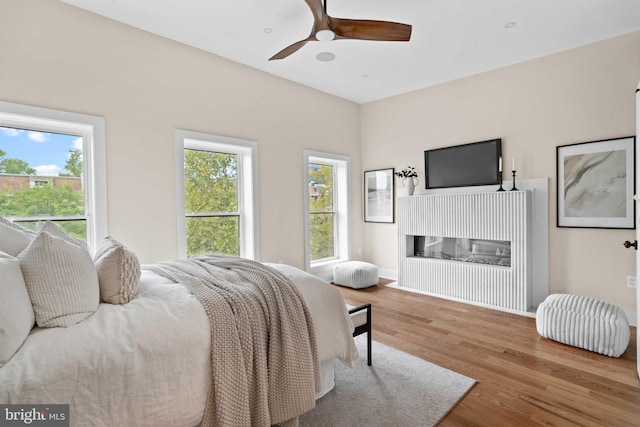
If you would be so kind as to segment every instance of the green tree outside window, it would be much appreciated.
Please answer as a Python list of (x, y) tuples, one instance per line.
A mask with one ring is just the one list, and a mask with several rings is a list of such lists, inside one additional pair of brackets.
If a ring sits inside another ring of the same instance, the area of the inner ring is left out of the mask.
[[(28, 164), (25, 160), (7, 157), (7, 153), (0, 149), (0, 216), (18, 218), (35, 218), (50, 219), (54, 221), (69, 234), (79, 238), (86, 239), (86, 220), (80, 219), (56, 221), (56, 217), (83, 217), (85, 213), (84, 198), (81, 182), (76, 187), (68, 183), (49, 185), (29, 185), (27, 180), (23, 185), (15, 186), (10, 185), (8, 179), (1, 179), (3, 175), (13, 175), (28, 176), (37, 181), (36, 170)], [(69, 159), (75, 159), (75, 168), (67, 169), (68, 173), (60, 174), (60, 176), (82, 178), (82, 151), (77, 149), (69, 150)], [(20, 225), (34, 230), (37, 226), (38, 220), (32, 221), (21, 221)], [(75, 136), (66, 135), (70, 138), (76, 138)], [(67, 166), (71, 166), (68, 160)]]
[(187, 256), (213, 252), (239, 256), (240, 252), (238, 193), (238, 160), (235, 154), (189, 149), (185, 149), (184, 170), (186, 225)]
[(309, 181), (310, 241), (311, 260), (315, 261), (335, 256), (335, 207), (333, 169), (332, 165), (309, 163)]

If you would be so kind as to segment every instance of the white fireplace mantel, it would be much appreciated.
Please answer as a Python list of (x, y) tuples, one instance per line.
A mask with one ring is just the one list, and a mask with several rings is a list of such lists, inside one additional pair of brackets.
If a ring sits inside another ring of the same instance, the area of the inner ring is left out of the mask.
[[(526, 180), (517, 184), (524, 190), (499, 192), (474, 189), (470, 192), (444, 193), (399, 197), (397, 201), (399, 273), (397, 284), (399, 288), (522, 314), (531, 314), (548, 293), (548, 200), (547, 179), (537, 180)], [(510, 265), (493, 265), (416, 256), (422, 249), (414, 247), (415, 236), (428, 236), (508, 242), (510, 250)]]

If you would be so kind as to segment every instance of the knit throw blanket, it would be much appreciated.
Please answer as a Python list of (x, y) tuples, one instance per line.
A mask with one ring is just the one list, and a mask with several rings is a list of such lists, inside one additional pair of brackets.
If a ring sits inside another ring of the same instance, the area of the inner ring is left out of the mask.
[(276, 270), (254, 261), (239, 258), (208, 254), (187, 259), (165, 261), (143, 267), (175, 282), (184, 284), (202, 304), (210, 320), (212, 379), (201, 426), (265, 426), (276, 425), (297, 426), (299, 415), (316, 407), (314, 397), (319, 385), (319, 368), (313, 322), (302, 295), (288, 278)]

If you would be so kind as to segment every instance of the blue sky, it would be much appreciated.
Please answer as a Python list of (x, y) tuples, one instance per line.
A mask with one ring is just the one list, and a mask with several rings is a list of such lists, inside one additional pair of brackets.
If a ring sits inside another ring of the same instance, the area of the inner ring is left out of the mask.
[(78, 136), (57, 134), (10, 128), (4, 127), (0, 127), (0, 150), (5, 152), (7, 158), (15, 158), (24, 160), (33, 168), (37, 170), (37, 175), (50, 176), (55, 176), (62, 172), (65, 172), (64, 168), (71, 149), (82, 149), (82, 140)]

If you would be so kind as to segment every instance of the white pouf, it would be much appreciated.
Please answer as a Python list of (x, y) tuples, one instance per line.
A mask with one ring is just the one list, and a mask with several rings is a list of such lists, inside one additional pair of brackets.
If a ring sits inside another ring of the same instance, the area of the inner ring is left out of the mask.
[(551, 294), (539, 306), (536, 313), (536, 325), (538, 333), (543, 337), (563, 343), (613, 357), (619, 357), (626, 349), (630, 340), (630, 328), (626, 315), (621, 308), (606, 302), (582, 296), (563, 294)]
[(339, 285), (346, 286), (358, 289), (376, 285), (378, 282), (378, 270), (377, 266), (369, 263), (357, 261), (349, 261), (336, 265), (333, 270), (334, 277), (333, 282)]

